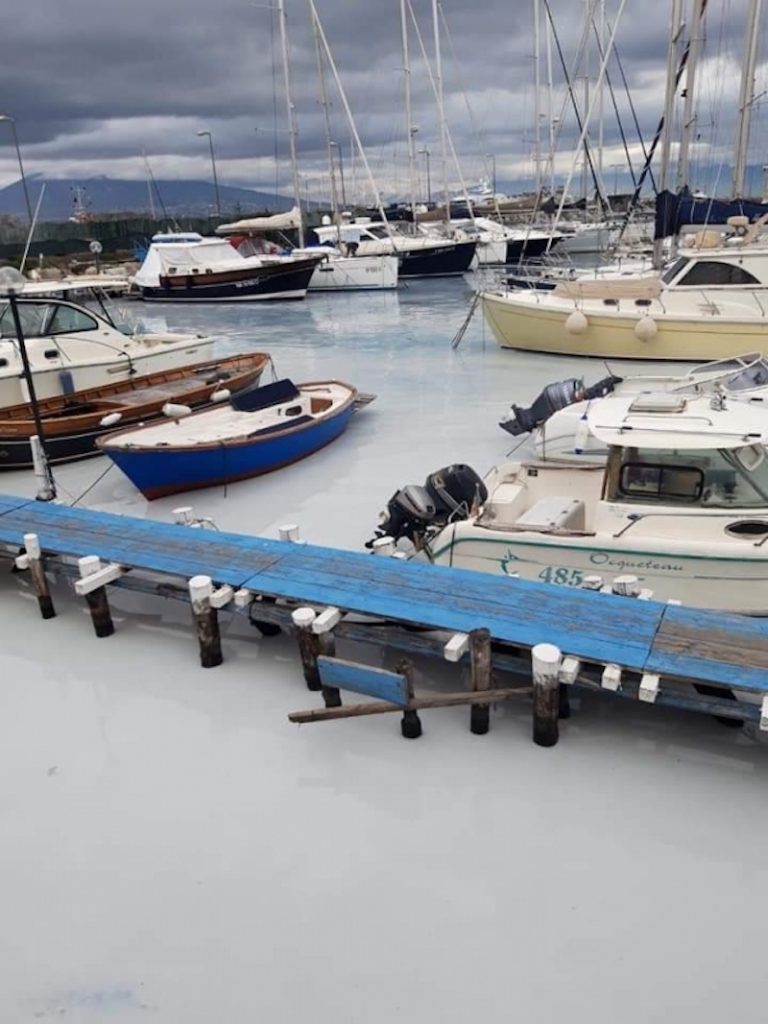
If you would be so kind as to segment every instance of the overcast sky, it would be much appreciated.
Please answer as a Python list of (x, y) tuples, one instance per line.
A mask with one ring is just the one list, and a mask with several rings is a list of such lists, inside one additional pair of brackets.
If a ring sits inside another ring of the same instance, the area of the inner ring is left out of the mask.
[[(271, 190), (275, 184), (274, 146), (280, 151), (277, 175), (282, 191), (289, 191), (285, 102), (277, 20), (268, 3), (245, 0), (133, 0), (128, 4), (91, 0), (31, 0), (4, 20), (0, 86), (0, 112), (15, 117), (27, 172), (56, 177), (144, 177), (143, 150), (157, 178), (207, 178), (211, 171), (206, 139), (195, 135), (199, 129), (212, 131), (221, 182)], [(447, 27), (442, 48), (447, 117), (466, 177), (474, 182), (492, 163), (482, 155), (494, 153), (499, 183), (531, 176), (534, 128), (533, 0), (442, 0)], [(315, 0), (365, 147), (385, 192), (405, 186), (405, 126), (398, 0)], [(698, 105), (700, 140), (695, 173), (728, 179), (747, 0), (710, 0)], [(650, 137), (662, 107), (671, 0), (628, 0), (615, 37), (645, 133)], [(314, 46), (306, 0), (285, 0), (300, 160), (307, 188), (314, 191), (325, 164), (323, 123)], [(414, 30), (410, 31), (416, 146), (430, 148), (433, 191), (439, 176), (439, 135), (436, 108)], [(585, 11), (583, 0), (549, 0), (566, 61), (573, 60)], [(608, 187), (626, 182), (610, 99), (606, 98), (604, 167)], [(329, 76), (333, 136), (344, 148), (348, 188), (359, 171), (352, 163), (349, 132), (336, 89)], [(18, 178), (9, 125), (0, 123), (0, 185)], [(575, 128), (573, 114), (567, 111), (557, 163), (562, 176), (569, 171)], [(762, 101), (757, 103), (750, 159), (758, 165), (764, 163)], [(431, 58), (433, 46), (430, 0), (412, 0)], [(552, 47), (557, 88), (553, 116), (559, 116), (563, 92), (557, 49)], [(761, 35), (758, 93), (766, 83)], [(608, 22), (614, 21), (620, 0), (606, 0)], [(418, 157), (423, 191), (427, 157)], [(541, 75), (546, 82), (545, 46), (541, 46)], [(616, 88), (621, 86), (615, 63), (610, 65)], [(636, 135), (628, 119), (625, 128), (634, 143)], [(545, 149), (548, 129), (542, 118)], [(599, 63), (593, 50), (592, 72)]]

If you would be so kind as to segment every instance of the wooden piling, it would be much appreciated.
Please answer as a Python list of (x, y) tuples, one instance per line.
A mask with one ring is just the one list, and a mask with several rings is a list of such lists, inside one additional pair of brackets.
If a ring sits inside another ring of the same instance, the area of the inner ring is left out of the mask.
[(200, 653), (200, 663), (203, 668), (217, 667), (223, 660), (217, 609), (211, 605), (211, 597), (213, 593), (213, 585), (210, 576), (199, 575), (190, 579), (188, 585), (193, 616), (195, 621)]
[[(91, 616), (95, 634), (99, 638), (107, 637), (115, 633), (105, 585), (87, 592), (84, 596)], [(86, 556), (78, 560), (78, 567), (81, 579), (86, 579), (101, 569), (101, 560), (96, 556)]]
[(554, 746), (558, 740), (559, 690), (559, 671), (561, 660), (561, 652), (555, 645), (544, 643), (532, 647), (533, 689), (533, 742), (541, 746)]
[[(335, 638), (332, 631), (329, 630), (316, 636), (318, 655), (330, 657), (335, 657)], [(342, 701), (340, 691), (337, 687), (321, 685), (322, 695), (326, 708), (338, 708), (342, 706)]]
[[(470, 634), (469, 646), (470, 650), (472, 691), (477, 692), (491, 689), (492, 672), (491, 665), (491, 635), (489, 629), (474, 629)], [(476, 735), (484, 735), (489, 731), (490, 719), (490, 704), (471, 704), (470, 715), (470, 731)]]
[(38, 535), (34, 533), (24, 534), (24, 542), (30, 574), (37, 597), (39, 608), (43, 619), (49, 619), (55, 617), (56, 613), (50, 594), (43, 561), (41, 548)]
[(422, 734), (422, 726), (416, 707), (410, 706), (414, 700), (413, 667), (409, 659), (403, 659), (396, 665), (396, 671), (405, 677), (408, 695), (409, 707), (404, 710), (401, 722), (401, 733), (404, 738), (412, 739), (419, 738)]
[(319, 636), (313, 633), (312, 625), (316, 617), (314, 609), (307, 607), (302, 607), (295, 610), (292, 614), (292, 618), (296, 631), (303, 672), (307, 687), (310, 691), (321, 691), (322, 685), (317, 665), (317, 658), (319, 653)]

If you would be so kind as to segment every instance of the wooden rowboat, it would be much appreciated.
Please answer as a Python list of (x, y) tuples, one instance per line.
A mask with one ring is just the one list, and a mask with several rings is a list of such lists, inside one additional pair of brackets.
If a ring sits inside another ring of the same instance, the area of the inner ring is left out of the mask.
[[(38, 403), (42, 417), (47, 451), (51, 463), (63, 463), (97, 454), (96, 441), (98, 437), (115, 429), (143, 423), (162, 416), (164, 407), (169, 403), (198, 408), (226, 399), (232, 394), (255, 387), (271, 359), (266, 353), (247, 353), (156, 372), (80, 391), (44, 399)], [(37, 432), (29, 403), (9, 407), (0, 411), (0, 469), (21, 468), (33, 465), (29, 438)]]

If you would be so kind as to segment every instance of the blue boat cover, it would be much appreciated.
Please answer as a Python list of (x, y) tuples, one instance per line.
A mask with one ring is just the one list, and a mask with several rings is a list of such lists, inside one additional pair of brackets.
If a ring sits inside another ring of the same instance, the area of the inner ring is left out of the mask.
[(253, 412), (300, 398), (300, 392), (294, 383), (289, 379), (282, 379), (270, 384), (264, 385), (232, 396), (230, 400), (231, 405), (236, 411)]

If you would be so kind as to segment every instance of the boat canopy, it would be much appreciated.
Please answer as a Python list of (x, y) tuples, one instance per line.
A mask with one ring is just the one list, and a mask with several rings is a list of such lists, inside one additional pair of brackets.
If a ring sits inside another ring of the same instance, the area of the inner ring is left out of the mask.
[(768, 443), (768, 417), (765, 410), (739, 401), (728, 401), (714, 395), (692, 398), (668, 392), (646, 392), (606, 397), (594, 402), (587, 414), (588, 427), (593, 435), (607, 445), (662, 450), (733, 449)]
[(299, 228), (301, 223), (301, 213), (298, 207), (294, 206), (290, 211), (283, 213), (261, 217), (243, 219), (232, 223), (220, 225), (216, 228), (216, 234), (221, 235), (261, 233), (271, 231), (281, 231)]
[(286, 378), (241, 393), (232, 397), (229, 402), (235, 410), (243, 412), (255, 412), (301, 398), (299, 390), (291, 380)]
[(174, 274), (208, 270), (217, 265), (227, 264), (231, 265), (244, 258), (226, 240), (215, 238), (202, 238), (198, 241), (169, 241), (158, 243), (153, 242), (142, 265), (133, 279), (138, 287), (158, 287), (160, 277)]
[(699, 197), (688, 194), (677, 195), (669, 191), (658, 193), (656, 200), (655, 221), (655, 239), (659, 239), (678, 235), (683, 227), (690, 225), (725, 225), (731, 217), (746, 217), (751, 223), (768, 214), (768, 205), (744, 200), (724, 201), (706, 197)]

